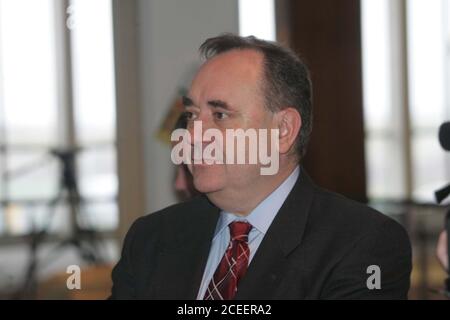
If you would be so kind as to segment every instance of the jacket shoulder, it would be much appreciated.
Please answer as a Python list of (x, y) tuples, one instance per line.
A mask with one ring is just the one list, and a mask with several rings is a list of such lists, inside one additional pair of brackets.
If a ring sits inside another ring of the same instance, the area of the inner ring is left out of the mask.
[(348, 198), (342, 195), (322, 189), (317, 188), (315, 194), (315, 200), (312, 205), (323, 214), (323, 218), (326, 218), (334, 224), (345, 226), (349, 228), (355, 228), (356, 230), (367, 231), (385, 224), (398, 223), (390, 217), (372, 208), (367, 205)]
[(188, 201), (175, 204), (141, 217), (136, 220), (130, 228), (129, 233), (140, 234), (145, 235), (147, 238), (150, 234), (157, 235), (164, 231), (169, 231), (168, 228), (172, 229), (183, 228), (194, 224), (194, 222), (201, 219), (205, 214), (210, 212), (216, 208), (210, 203), (206, 197), (202, 196), (198, 196)]

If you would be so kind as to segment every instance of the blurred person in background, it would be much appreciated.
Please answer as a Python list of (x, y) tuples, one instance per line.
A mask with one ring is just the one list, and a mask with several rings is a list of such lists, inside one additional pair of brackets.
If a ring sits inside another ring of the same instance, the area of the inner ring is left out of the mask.
[(448, 272), (449, 271), (448, 250), (447, 246), (448, 244), (448, 236), (446, 231), (442, 231), (440, 235), (436, 249), (436, 255), (443, 268)]
[[(185, 164), (181, 164), (176, 166), (175, 176), (174, 181), (174, 188), (177, 194), (178, 199), (181, 201), (186, 201), (199, 194), (197, 190), (195, 189), (192, 175)], [(174, 129), (187, 129), (187, 121), (186, 117), (183, 112), (179, 117), (175, 125)]]

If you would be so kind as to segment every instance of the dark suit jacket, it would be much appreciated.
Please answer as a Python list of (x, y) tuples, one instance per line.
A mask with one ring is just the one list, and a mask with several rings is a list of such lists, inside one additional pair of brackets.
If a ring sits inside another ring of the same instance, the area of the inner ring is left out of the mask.
[[(239, 285), (235, 299), (405, 299), (409, 288), (411, 267), (411, 251), (409, 239), (404, 229), (391, 219), (363, 205), (317, 187), (312, 182), (303, 169), (299, 179), (275, 218)], [(111, 299), (195, 299), (199, 289), (220, 210), (214, 206), (203, 196), (188, 202), (175, 205), (139, 219), (132, 225), (125, 239), (121, 258), (112, 273), (113, 285)], [(381, 289), (368, 290), (367, 280), (373, 273), (367, 274), (367, 268), (372, 265), (378, 265), (381, 271)]]

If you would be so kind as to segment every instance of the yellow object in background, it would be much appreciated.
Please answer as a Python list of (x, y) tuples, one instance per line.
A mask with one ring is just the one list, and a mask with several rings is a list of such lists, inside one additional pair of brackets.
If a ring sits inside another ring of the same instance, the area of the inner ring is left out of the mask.
[(178, 120), (184, 111), (184, 107), (182, 101), (182, 96), (186, 93), (186, 89), (180, 89), (178, 94), (173, 100), (163, 121), (157, 132), (157, 138), (161, 141), (166, 144), (171, 145), (171, 141), (170, 139), (172, 131), (173, 131)]

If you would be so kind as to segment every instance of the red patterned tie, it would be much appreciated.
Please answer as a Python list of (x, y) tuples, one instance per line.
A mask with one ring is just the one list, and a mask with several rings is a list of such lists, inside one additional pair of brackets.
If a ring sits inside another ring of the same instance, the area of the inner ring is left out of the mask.
[(229, 300), (233, 299), (236, 293), (239, 281), (245, 275), (248, 266), (250, 251), (248, 245), (248, 235), (253, 226), (247, 222), (237, 221), (232, 223), (229, 225), (230, 233), (230, 243), (220, 263), (213, 276), (205, 294), (204, 300)]

